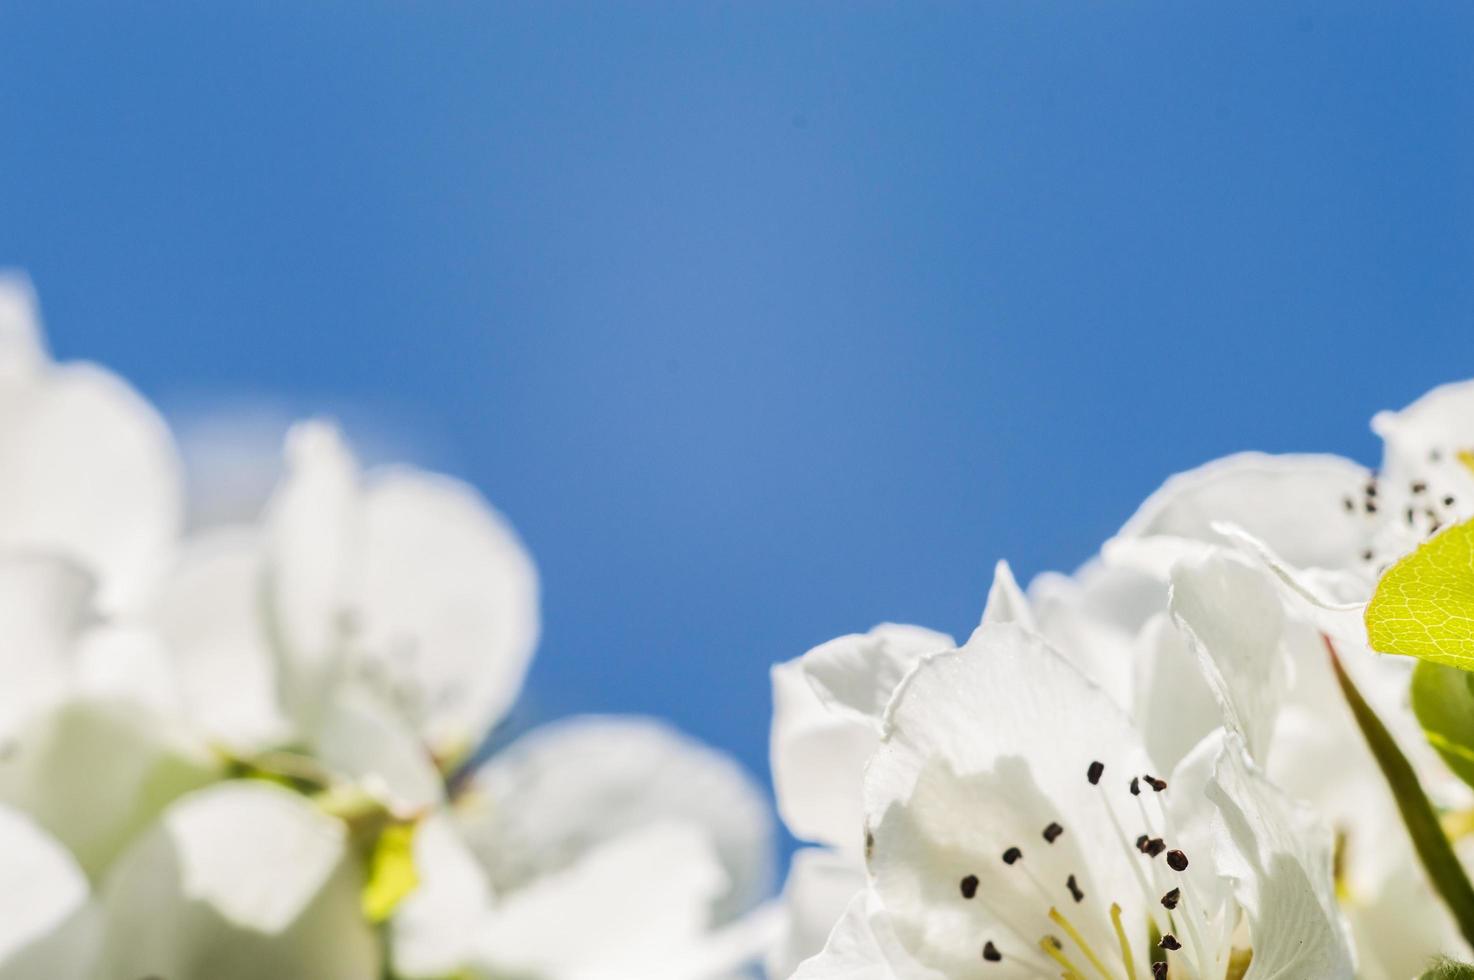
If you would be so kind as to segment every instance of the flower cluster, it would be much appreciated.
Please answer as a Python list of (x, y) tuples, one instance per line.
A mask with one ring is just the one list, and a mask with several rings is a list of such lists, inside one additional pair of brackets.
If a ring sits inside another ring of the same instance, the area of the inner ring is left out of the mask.
[(1019, 977), (1339, 980), (1469, 976), (1474, 902), (1465, 867), (1474, 821), (1474, 631), (1474, 437), (1474, 382), (1436, 389), (1407, 409), (1372, 420), (1386, 450), (1378, 472), (1334, 456), (1239, 454), (1170, 479), (1078, 573), (1040, 575), (1025, 592), (1000, 562), (977, 630), (964, 644), (920, 627), (888, 625), (828, 642), (773, 670), (772, 767), (780, 812), (793, 834), (813, 844), (796, 855), (784, 892), (785, 932), (767, 959), (772, 977), (931, 980)]
[(158, 414), (127, 384), (97, 365), (57, 363), (47, 354), (29, 285), (15, 277), (0, 280), (0, 781), (0, 975), (5, 980), (363, 980), (465, 977), (692, 978), (723, 975), (759, 951), (769, 921), (752, 909), (768, 888), (770, 825), (761, 793), (731, 761), (652, 720), (578, 717), (536, 729), (490, 753), (480, 749), (516, 699), (539, 635), (539, 587), (533, 563), (511, 526), (465, 483), (405, 466), (363, 470), (333, 425), (310, 420), (288, 433), (280, 480), (256, 521), (185, 531), (183, 470), (173, 437)]
[(1473, 978), (1474, 853), (1474, 382), (1436, 389), (1405, 410), (1373, 419), (1386, 451), (1376, 472), (1335, 456), (1240, 454), (1172, 478), (1074, 575), (1042, 574), (1025, 591), (999, 562), (977, 627), (965, 643), (923, 627), (888, 624), (833, 640), (773, 668), (772, 773), (779, 812), (801, 847), (779, 899), (768, 904), (771, 827), (763, 796), (732, 761), (648, 718), (568, 718), (510, 739), (499, 734), (521, 688), (540, 630), (537, 571), (513, 528), (466, 483), (406, 466), (363, 468), (333, 424), (309, 420), (288, 431), (275, 489), (247, 521), (186, 528), (184, 472), (171, 431), (136, 391), (105, 369), (50, 358), (27, 284), (0, 278), (0, 848), (0, 980), (730, 980), (762, 970), (772, 980), (1165, 980), (1393, 980)]

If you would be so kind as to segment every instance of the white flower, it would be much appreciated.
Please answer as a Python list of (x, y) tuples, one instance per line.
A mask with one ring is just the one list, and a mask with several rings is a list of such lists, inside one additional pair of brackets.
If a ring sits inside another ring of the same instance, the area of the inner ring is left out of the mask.
[(267, 512), (267, 571), (270, 608), (280, 655), (280, 680), (289, 712), (309, 731), (335, 688), (345, 683), (366, 687), (393, 704), (437, 754), (452, 755), (473, 749), (516, 698), (538, 637), (538, 589), (534, 565), (513, 530), (471, 487), (453, 479), (405, 467), (393, 467), (363, 475), (332, 428), (309, 423), (293, 430), (288, 436), (287, 473)]
[(443, 814), (424, 824), (415, 846), (423, 884), (402, 906), (391, 925), (396, 971), (408, 978), (440, 976), (460, 969), (487, 976), (528, 974), (564, 980), (634, 977), (680, 980), (720, 976), (755, 957), (770, 941), (770, 914), (745, 914), (767, 889), (771, 841), (765, 806), (749, 779), (729, 760), (655, 722), (625, 718), (584, 718), (555, 723), (526, 735), (481, 766)]
[[(1161, 612), (1148, 622), (1134, 653), (1138, 681), (1135, 709), (1155, 747), (1182, 749), (1217, 724), (1208, 705), (1220, 702), (1250, 730), (1254, 758), (1289, 795), (1309, 803), (1339, 835), (1341, 899), (1357, 936), (1363, 976), (1399, 978), (1419, 972), (1436, 953), (1462, 955), (1466, 947), (1416, 861), (1397, 806), (1351, 715), (1331, 670), (1322, 632), (1333, 635), (1343, 663), (1437, 797), (1460, 806), (1469, 796), (1427, 744), (1406, 702), (1411, 661), (1373, 654), (1367, 647), (1358, 607), (1328, 606), (1364, 600), (1378, 572), (1374, 549), (1388, 537), (1387, 498), (1363, 468), (1335, 457), (1240, 454), (1170, 479), (1102, 550), (1110, 567), (1143, 577), (1164, 605), (1170, 583), (1172, 618), (1183, 630), (1163, 629)], [(1284, 586), (1276, 596), (1264, 576), (1228, 556), (1236, 548), (1265, 560)], [(1194, 644), (1212, 667), (1206, 680), (1197, 669), (1182, 669)], [(1217, 671), (1229, 681), (1215, 692), (1209, 681)], [(1383, 905), (1383, 895), (1403, 896), (1395, 906)], [(1389, 916), (1401, 925), (1385, 928)]]
[(110, 372), (91, 364), (55, 364), (48, 357), (38, 324), (35, 300), (27, 282), (13, 275), (0, 277), (0, 474), (0, 550), (52, 553), (67, 558), (97, 577), (100, 607), (108, 611), (132, 607), (148, 593), (170, 558), (183, 515), (181, 468), (172, 438), (161, 418), (131, 387)]
[(107, 879), (102, 894), (105, 922), (98, 980), (134, 980), (145, 976), (253, 980), (260, 977), (295, 977), (328, 980), (374, 980), (381, 972), (378, 943), (360, 909), (361, 868), (351, 849), (347, 827), (299, 795), (262, 781), (232, 781), (187, 796), (174, 803), (150, 832), (133, 845)]
[[(392, 937), (394, 967), (404, 976), (533, 974), (555, 980), (727, 978), (770, 946), (776, 918), (757, 904), (770, 886), (771, 825), (761, 796), (732, 762), (654, 722), (606, 717), (559, 723), (524, 737), (460, 779), (459, 767), (516, 700), (538, 635), (538, 580), (530, 558), (510, 526), (467, 484), (402, 466), (362, 471), (331, 426), (308, 422), (289, 433), (284, 473), (259, 526), (215, 528), (178, 546), (179, 466), (163, 423), (130, 389), (98, 368), (51, 365), (40, 343), (29, 291), (0, 283), (0, 457), (9, 482), (0, 491), (0, 640), (0, 870), (13, 882), (0, 939), (0, 978), (287, 977), (375, 980), (387, 968), (380, 941)], [(412, 841), (413, 871), (395, 847)]]
[(760, 797), (732, 763), (656, 724), (624, 719), (589, 719), (552, 725), (527, 735), (448, 788), (446, 780), (517, 696), (537, 632), (537, 585), (532, 564), (511, 530), (469, 487), (446, 478), (398, 467), (363, 476), (334, 430), (311, 422), (289, 434), (286, 472), (260, 528), (218, 528), (187, 544), (149, 613), (174, 658), (186, 714), (249, 764), (298, 766), (337, 791), (365, 793), (414, 828), (415, 887), (388, 922), (396, 972), (407, 977), (436, 977), (462, 970), (569, 978), (643, 975), (681, 965), (672, 980), (719, 974), (766, 946), (765, 919), (742, 916), (766, 890), (771, 828)]
[(1331, 896), (1329, 836), (1306, 829), (1303, 816), (1273, 790), (1247, 759), (1237, 733), (1208, 739), (1164, 779), (1146, 754), (1139, 734), (1113, 700), (1035, 636), (1015, 625), (989, 623), (960, 650), (930, 656), (913, 672), (890, 704), (884, 741), (865, 776), (872, 891), (857, 900), (821, 955), (798, 972), (804, 978), (849, 976), (919, 978), (1066, 976), (1150, 977), (1154, 955), (1165, 951), (1172, 977), (1216, 978), (1227, 976), (1240, 909), (1246, 914), (1253, 954), (1250, 977), (1350, 977), (1351, 962)]
[[(1250, 731), (1255, 756), (1278, 786), (1307, 803), (1336, 831), (1339, 844), (1338, 893), (1357, 940), (1363, 977), (1394, 978), (1417, 974), (1435, 954), (1462, 955), (1466, 948), (1451, 918), (1426, 881), (1391, 792), (1347, 706), (1330, 668), (1324, 638), (1311, 623), (1269, 610), (1255, 571), (1233, 556), (1222, 553), (1177, 565), (1172, 574), (1172, 611), (1202, 659), (1208, 681), (1224, 710)], [(1360, 690), (1380, 704), (1380, 713), (1428, 777), (1449, 775), (1422, 738), (1406, 706), (1406, 673), (1385, 659), (1343, 644), (1341, 663), (1357, 673)]]
[(218, 528), (187, 544), (149, 612), (171, 653), (187, 715), (215, 739), (244, 755), (290, 742), (301, 743), (330, 775), (360, 785), (405, 816), (439, 804), (444, 796), (437, 764), (447, 769), (476, 747), (517, 697), (539, 631), (536, 570), (514, 532), (469, 485), (403, 466), (362, 474), (334, 429), (321, 423), (305, 423), (288, 435), (286, 472), (267, 510), (263, 528)]
[(1474, 470), (1465, 454), (1474, 452), (1474, 380), (1435, 387), (1412, 404), (1397, 412), (1380, 412), (1372, 419), (1372, 428), (1384, 441), (1384, 455), (1376, 486), (1380, 514), (1386, 526), (1371, 561), (1382, 565), (1409, 551), (1419, 541), (1439, 529), (1474, 517)]

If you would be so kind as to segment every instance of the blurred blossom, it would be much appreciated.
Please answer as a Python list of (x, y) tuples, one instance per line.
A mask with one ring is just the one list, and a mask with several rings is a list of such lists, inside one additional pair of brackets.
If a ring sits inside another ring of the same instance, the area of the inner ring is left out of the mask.
[(157, 414), (122, 382), (99, 367), (52, 365), (45, 354), (30, 288), (15, 276), (0, 283), (0, 454), (14, 478), (0, 497), (0, 648), (9, 683), (0, 694), (0, 827), (18, 906), (0, 934), (0, 977), (352, 978), (526, 975), (555, 978), (730, 975), (768, 945), (772, 913), (756, 907), (767, 892), (772, 832), (761, 793), (730, 760), (656, 723), (616, 717), (565, 721), (529, 734), (469, 772), (462, 768), (517, 699), (540, 631), (537, 570), (511, 525), (464, 482), (404, 465), (364, 467), (331, 422), (291, 423), (272, 411), (197, 422), (188, 434), (190, 485), (205, 497), (184, 537), (180, 454)]

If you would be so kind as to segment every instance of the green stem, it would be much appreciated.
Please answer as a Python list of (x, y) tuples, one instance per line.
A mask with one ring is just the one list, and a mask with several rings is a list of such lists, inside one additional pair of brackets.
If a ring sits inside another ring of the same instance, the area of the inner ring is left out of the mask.
[(1458, 924), (1463, 937), (1474, 945), (1474, 890), (1440, 823), (1433, 805), (1424, 792), (1412, 766), (1383, 724), (1361, 695), (1344, 668), (1329, 636), (1323, 636), (1338, 682), (1355, 719), (1391, 790), (1416, 851), (1429, 879)]

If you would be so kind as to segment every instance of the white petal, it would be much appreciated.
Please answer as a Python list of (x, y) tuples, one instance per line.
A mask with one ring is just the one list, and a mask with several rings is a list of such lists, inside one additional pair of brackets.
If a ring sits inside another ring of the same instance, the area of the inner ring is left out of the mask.
[(136, 604), (162, 571), (182, 522), (182, 477), (177, 452), (164, 421), (150, 405), (121, 379), (101, 368), (86, 364), (52, 365), (44, 363), (34, 325), (34, 312), (12, 286), (0, 286), (0, 437), (0, 547), (56, 551), (76, 561), (98, 576), (101, 604), (110, 609)]
[(1274, 455), (1241, 452), (1171, 478), (1149, 498), (1102, 551), (1111, 562), (1124, 561), (1164, 578), (1177, 559), (1202, 554), (1202, 545), (1226, 543), (1224, 537), (1212, 528), (1214, 522), (1232, 523), (1262, 541), (1294, 567), (1335, 569), (1358, 566), (1379, 522), (1361, 507), (1369, 472), (1350, 461), (1330, 455)]
[(276, 668), (263, 621), (263, 565), (259, 541), (252, 530), (225, 529), (207, 533), (187, 544), (164, 583), (152, 611), (152, 619), (168, 650), (184, 708), (191, 720), (209, 736), (239, 751), (265, 747), (285, 739), (289, 728), (278, 702)]
[(20, 732), (10, 753), (0, 763), (0, 799), (26, 811), (71, 850), (87, 873), (97, 876), (107, 868), (121, 849), (175, 798), (220, 776), (221, 763), (175, 722), (132, 700), (88, 698), (67, 701), (38, 716)]
[(1218, 808), (1223, 829), (1215, 857), (1221, 869), (1234, 880), (1235, 895), (1247, 914), (1254, 956), (1245, 980), (1300, 980), (1307, 977), (1352, 977), (1355, 966), (1337, 906), (1332, 876), (1330, 835), (1279, 791), (1251, 764), (1242, 741), (1230, 734), (1206, 793)]
[(411, 717), (437, 752), (452, 754), (474, 748), (517, 697), (538, 635), (538, 585), (532, 561), (508, 524), (468, 484), (406, 468), (386, 469), (361, 482), (352, 458), (330, 427), (306, 424), (289, 436), (288, 472), (271, 505), (273, 603), (287, 650), (285, 677), (291, 707), (307, 726), (325, 691), (342, 673), (373, 674)]
[(778, 810), (789, 831), (799, 839), (826, 844), (858, 856), (863, 842), (862, 782), (864, 766), (879, 744), (878, 723), (833, 710), (822, 701), (809, 682), (801, 658), (771, 668), (774, 710), (770, 740), (770, 764)]
[(785, 917), (784, 930), (780, 941), (769, 954), (766, 965), (768, 977), (782, 978), (791, 976), (799, 964), (822, 951), (831, 932), (843, 916), (853, 900), (865, 891), (866, 881), (863, 865), (853, 856), (822, 848), (804, 848), (794, 853), (781, 899)]
[[(1427, 883), (1415, 854), (1404, 846), (1403, 861), (1367, 889), (1342, 889), (1340, 907), (1346, 916), (1357, 957), (1357, 976), (1363, 980), (1402, 980), (1423, 975), (1430, 962), (1440, 957), (1467, 963), (1471, 958), (1469, 946), (1461, 937), (1447, 909)], [(1397, 835), (1407, 839), (1399, 827)]]
[(797, 836), (857, 853), (862, 839), (861, 781), (864, 764), (877, 746), (881, 715), (898, 684), (923, 655), (955, 646), (952, 637), (915, 626), (883, 624), (866, 633), (843, 636), (814, 648), (798, 659), (772, 668), (774, 713), (771, 736), (773, 774), (779, 810), (790, 830)]
[(448, 977), (467, 967), (474, 955), (477, 932), (490, 910), (492, 892), (483, 870), (447, 815), (434, 815), (421, 824), (414, 838), (414, 861), (420, 884), (397, 908), (389, 926), (395, 975), (410, 980)]
[(1139, 634), (1149, 619), (1165, 608), (1166, 590), (1160, 581), (1136, 570), (1091, 561), (1070, 577), (1045, 572), (1030, 583), (1029, 597), (1038, 631), (1051, 645), (1091, 680), (1102, 687), (1125, 709), (1132, 706), (1134, 668)]
[(75, 645), (91, 614), (92, 580), (79, 567), (63, 560), (40, 556), (6, 555), (0, 558), (0, 635), (6, 639), (0, 646), (0, 677), (0, 740), (12, 736), (28, 717), (54, 702), (69, 690), (75, 671)]
[[(854, 897), (830, 935), (822, 952), (801, 965), (791, 980), (948, 980), (945, 974), (930, 969), (912, 960), (900, 947), (878, 902), (872, 893), (862, 892)], [(1010, 975), (1005, 968), (995, 972), (1000, 976)]]
[(346, 827), (292, 792), (258, 781), (235, 781), (194, 794), (171, 806), (158, 825), (126, 854), (105, 885), (104, 980), (133, 980), (145, 976), (252, 980), (263, 977), (321, 978), (325, 980), (375, 980), (380, 974), (376, 942), (360, 910), (361, 873), (349, 854)]
[(725, 876), (704, 831), (681, 824), (656, 824), (632, 832), (600, 846), (570, 866), (502, 897), (481, 931), (478, 967), (494, 976), (523, 973), (569, 980), (587, 980), (661, 976), (672, 957), (699, 944), (710, 924), (709, 908), (726, 888)]
[(1172, 845), (1194, 858), (1181, 876), (1181, 887), (1186, 899), (1174, 913), (1172, 925), (1177, 932), (1190, 931), (1202, 949), (1186, 951), (1183, 959), (1195, 966), (1200, 978), (1224, 977), (1232, 955), (1234, 934), (1240, 926), (1240, 909), (1233, 896), (1231, 884), (1220, 872), (1215, 860), (1219, 827), (1219, 813), (1206, 794), (1222, 752), (1224, 729), (1213, 730), (1174, 767), (1165, 799), (1173, 835)]
[(268, 533), (268, 607), (280, 650), (280, 684), (288, 707), (303, 728), (310, 730), (334, 678), (335, 659), (340, 653), (343, 629), (350, 625), (351, 574), (362, 565), (362, 523), (357, 504), (358, 466), (334, 429), (321, 423), (305, 423), (292, 428), (286, 444), (286, 474), (268, 506), (266, 521)]
[(35, 293), (28, 279), (22, 274), (7, 270), (0, 270), (0, 385), (10, 380), (34, 375), (48, 364), (49, 359), (40, 327)]
[(532, 560), (509, 524), (468, 485), (449, 478), (398, 467), (374, 474), (365, 502), (368, 543), (359, 602), (366, 611), (364, 641), (375, 649), (409, 648), (413, 657), (413, 675), (423, 691), (427, 711), (426, 736), (434, 746), (475, 746), (517, 698), (539, 634), (538, 583)]
[(590, 716), (558, 722), (538, 728), (496, 754), (478, 770), (455, 808), (456, 821), (486, 868), (497, 893), (511, 892), (572, 864), (607, 841), (652, 824), (675, 821), (703, 829), (724, 866), (729, 884), (714, 909), (719, 920), (730, 917), (769, 892), (772, 875), (772, 823), (765, 797), (734, 761), (657, 721), (639, 718)]
[(899, 683), (924, 655), (956, 647), (950, 636), (917, 626), (883, 624), (866, 633), (843, 636), (814, 648), (803, 656), (802, 662), (810, 683), (822, 701), (832, 709), (846, 710), (862, 717), (878, 721)]
[(1035, 628), (1032, 611), (1007, 562), (1000, 560), (995, 566), (994, 579), (988, 595), (981, 624), (1014, 622), (1031, 630)]
[(752, 976), (766, 954), (777, 942), (783, 928), (782, 913), (776, 901), (769, 901), (743, 914), (737, 919), (710, 931), (674, 955), (654, 980), (743, 980)]
[[(1138, 809), (1156, 801), (1129, 794), (1129, 779), (1152, 771), (1135, 731), (1115, 703), (1037, 637), (1010, 625), (982, 626), (961, 650), (928, 657), (911, 675), (891, 703), (889, 730), (866, 775), (867, 813), (874, 840), (870, 866), (874, 886), (900, 942), (917, 960), (952, 977), (1027, 976), (1025, 963), (1045, 970), (1052, 965), (1036, 947), (1040, 937), (1059, 931), (1047, 916), (1051, 903), (1077, 911), (1079, 929), (1098, 949), (1118, 946), (1105, 909), (1117, 902), (1140, 950), (1144, 950), (1149, 911), (1135, 861), (1146, 859), (1129, 844), (1138, 832), (1159, 830), (1143, 823)], [(1066, 877), (1074, 874), (1089, 903), (1076, 906), (1066, 889)], [(959, 884), (967, 875), (979, 878), (975, 900), (959, 896)], [(1001, 963), (985, 963), (978, 952), (988, 940), (1003, 954)], [(1041, 833), (1052, 822), (1063, 824), (1063, 835), (1046, 844)], [(1000, 857), (1013, 846), (1023, 849), (1023, 859), (1010, 866)], [(1097, 786), (1086, 777), (1095, 761), (1105, 766)]]
[(444, 784), (433, 761), (412, 731), (389, 709), (368, 692), (347, 687), (333, 691), (313, 740), (316, 758), (332, 772), (357, 784), (396, 814), (407, 818), (439, 805), (444, 799)]
[(0, 892), (0, 980), (81, 980), (91, 974), (96, 950), (98, 923), (86, 878), (69, 853), (28, 818), (8, 808), (0, 807), (0, 880), (7, 884)]
[(182, 700), (169, 657), (159, 636), (151, 630), (135, 624), (108, 622), (87, 630), (79, 639), (76, 651), (75, 690), (79, 696), (96, 699), (116, 699), (133, 702), (159, 715), (178, 716), (182, 711)]
[(1231, 522), (1215, 521), (1212, 528), (1241, 553), (1260, 563), (1275, 575), (1291, 605), (1321, 625), (1322, 629), (1336, 637), (1349, 636), (1357, 642), (1365, 642), (1366, 632), (1363, 616), (1366, 602), (1375, 583), (1373, 566), (1333, 570), (1296, 568), (1276, 553), (1265, 543)]
[(1190, 646), (1186, 635), (1165, 612), (1150, 620), (1139, 639), (1135, 667), (1134, 716), (1150, 757), (1164, 768), (1174, 767), (1223, 721), (1223, 711), (1217, 698), (1203, 675), (1198, 656)]
[(1185, 560), (1174, 567), (1171, 576), (1171, 614), (1188, 635), (1198, 653), (1205, 678), (1217, 696), (1229, 727), (1245, 736), (1253, 758), (1266, 759), (1288, 674), (1286, 656), (1281, 645), (1286, 625), (1282, 602), (1274, 584), (1265, 572), (1228, 552), (1216, 551), (1198, 560)]

